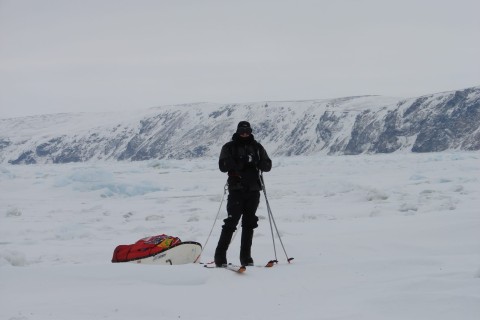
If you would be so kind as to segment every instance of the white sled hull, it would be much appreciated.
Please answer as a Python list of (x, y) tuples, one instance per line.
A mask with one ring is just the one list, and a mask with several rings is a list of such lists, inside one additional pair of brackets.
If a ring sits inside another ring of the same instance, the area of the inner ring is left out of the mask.
[(201, 252), (201, 245), (197, 243), (181, 243), (174, 247), (150, 257), (143, 258), (138, 260), (130, 261), (131, 263), (144, 264), (167, 265), (176, 265), (192, 263), (197, 259)]

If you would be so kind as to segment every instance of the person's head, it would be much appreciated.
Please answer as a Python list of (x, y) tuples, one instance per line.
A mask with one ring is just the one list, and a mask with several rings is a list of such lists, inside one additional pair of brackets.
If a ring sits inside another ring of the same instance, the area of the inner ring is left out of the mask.
[(252, 129), (249, 122), (245, 121), (242, 121), (238, 123), (236, 132), (240, 137), (245, 138), (249, 137), (251, 135), (252, 131)]

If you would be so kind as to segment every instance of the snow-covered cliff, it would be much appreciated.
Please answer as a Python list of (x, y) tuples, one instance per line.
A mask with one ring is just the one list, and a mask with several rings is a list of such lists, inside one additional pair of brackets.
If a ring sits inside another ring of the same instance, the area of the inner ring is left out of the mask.
[(456, 149), (463, 150), (480, 150), (480, 86), (467, 89), (434, 94), (410, 99), (389, 98), (378, 96), (363, 96), (324, 100), (243, 103), (239, 104), (223, 104), (201, 103), (159, 107), (135, 113), (94, 113), (58, 114), (6, 119), (0, 119), (0, 163), (22, 164), (79, 162), (93, 160), (141, 160), (170, 158), (179, 159), (217, 156), (222, 145), (230, 139), (239, 121), (246, 120), (251, 122), (256, 139), (262, 143), (271, 155), (348, 154), (407, 152), (430, 152)]

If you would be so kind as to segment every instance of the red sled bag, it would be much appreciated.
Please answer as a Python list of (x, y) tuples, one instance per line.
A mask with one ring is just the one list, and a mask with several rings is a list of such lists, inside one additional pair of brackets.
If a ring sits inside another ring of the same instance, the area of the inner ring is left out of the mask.
[(115, 248), (113, 255), (112, 261), (113, 263), (134, 261), (156, 255), (161, 252), (176, 246), (180, 244), (181, 242), (180, 238), (167, 235), (163, 234), (161, 235), (153, 236), (145, 238), (138, 240), (135, 244), (125, 245), (120, 245)]

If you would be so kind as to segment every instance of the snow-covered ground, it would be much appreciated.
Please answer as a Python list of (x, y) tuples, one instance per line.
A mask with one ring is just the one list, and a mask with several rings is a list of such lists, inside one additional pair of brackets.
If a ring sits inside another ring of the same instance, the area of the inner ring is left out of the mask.
[[(157, 319), (324, 319), (479, 320), (480, 313), (480, 153), (398, 154), (367, 156), (274, 158), (274, 168), (265, 177), (270, 204), (288, 254), (296, 259), (288, 265), (277, 239), (277, 252), (280, 263), (271, 269), (250, 268), (242, 275), (220, 269), (206, 269), (197, 264), (174, 266), (152, 266), (132, 264), (111, 264), (110, 259), (116, 245), (132, 243), (143, 237), (164, 233), (204, 244), (212, 226), (222, 198), (226, 176), (217, 170), (217, 160), (88, 163), (62, 165), (0, 166), (0, 319), (14, 320), (55, 319)], [(257, 212), (261, 220), (254, 237), (253, 257), (257, 263), (265, 263), (274, 256), (264, 196)], [(225, 201), (201, 260), (211, 262), (225, 212)], [(229, 251), (229, 262), (238, 263), (239, 239), (237, 235)]]

